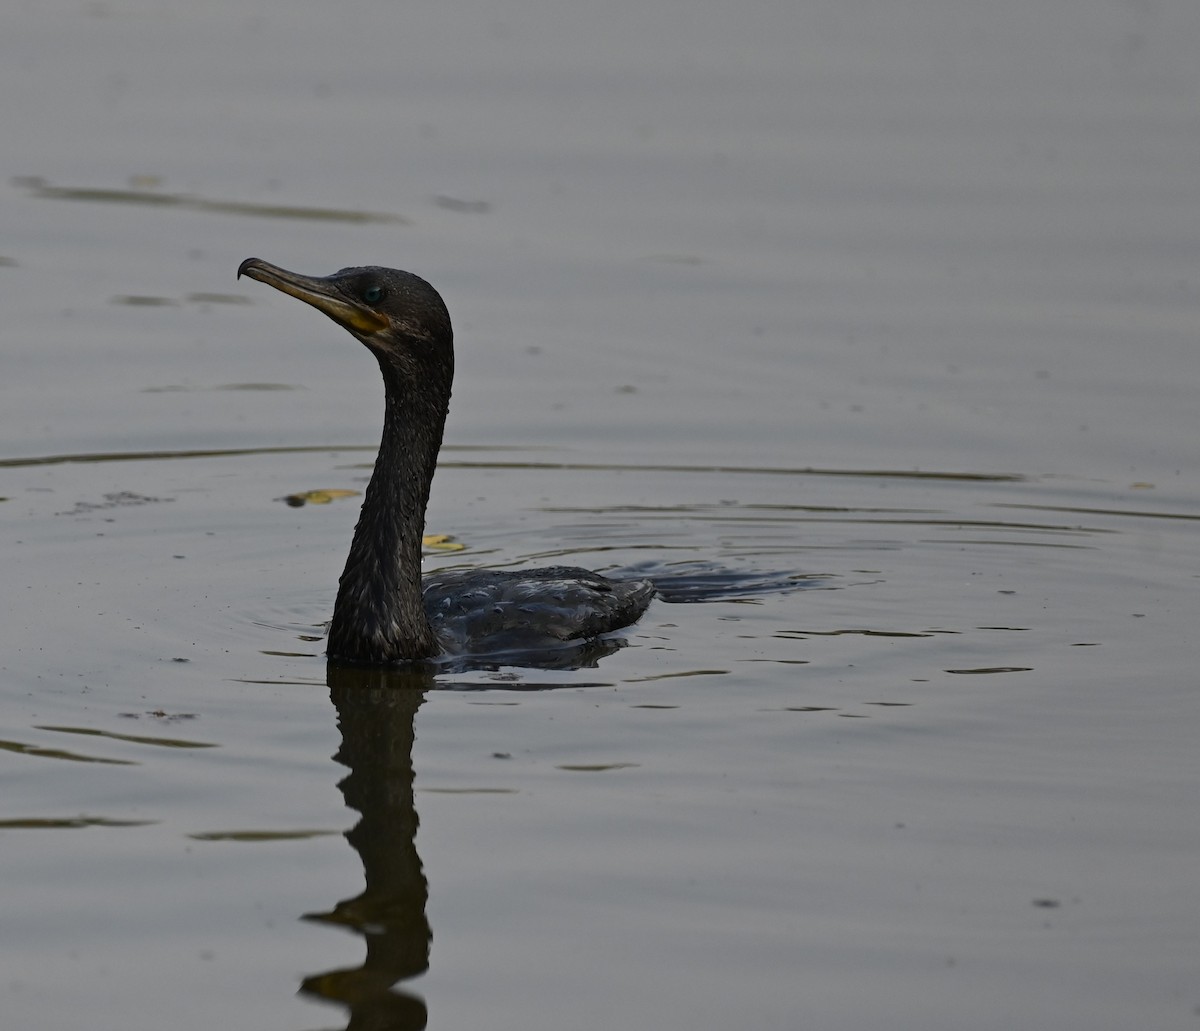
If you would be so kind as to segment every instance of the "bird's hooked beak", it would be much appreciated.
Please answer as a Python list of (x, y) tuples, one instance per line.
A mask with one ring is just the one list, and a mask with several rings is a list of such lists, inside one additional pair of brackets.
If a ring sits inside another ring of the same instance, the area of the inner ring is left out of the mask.
[(391, 327), (387, 317), (341, 291), (337, 277), (312, 277), (289, 271), (254, 257), (243, 260), (238, 269), (237, 278), (245, 275), (301, 300), (316, 308), (344, 327), (360, 336), (369, 336)]

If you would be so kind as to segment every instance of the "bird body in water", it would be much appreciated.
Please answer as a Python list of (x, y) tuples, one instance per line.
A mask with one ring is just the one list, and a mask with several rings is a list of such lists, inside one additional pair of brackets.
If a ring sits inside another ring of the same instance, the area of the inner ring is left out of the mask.
[(376, 356), (385, 385), (384, 426), (379, 450), (339, 587), (328, 637), (328, 655), (335, 659), (377, 664), (436, 661), (443, 657), (526, 654), (598, 638), (636, 622), (656, 593), (651, 581), (612, 579), (584, 569), (564, 566), (515, 571), (483, 570), (437, 573), (421, 578), (421, 549), (425, 515), (449, 403), (454, 369), (452, 328), (446, 306), (433, 286), (411, 273), (378, 267), (346, 268), (328, 277), (305, 277), (252, 257), (241, 263), (238, 272), (307, 302), (347, 330)]

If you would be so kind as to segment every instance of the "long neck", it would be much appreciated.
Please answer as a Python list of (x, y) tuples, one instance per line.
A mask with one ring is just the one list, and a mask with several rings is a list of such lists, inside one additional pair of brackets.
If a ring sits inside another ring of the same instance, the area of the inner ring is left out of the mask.
[(424, 659), (437, 654), (439, 648), (424, 611), (421, 590), (421, 546), (426, 508), (448, 406), (449, 385), (427, 384), (420, 390), (381, 360), (385, 383), (386, 403), (382, 440), (339, 588), (328, 640), (328, 654), (334, 658), (377, 663)]

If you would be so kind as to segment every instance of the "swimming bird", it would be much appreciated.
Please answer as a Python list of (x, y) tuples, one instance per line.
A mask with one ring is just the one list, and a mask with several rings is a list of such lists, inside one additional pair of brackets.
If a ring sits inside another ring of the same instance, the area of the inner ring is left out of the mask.
[(237, 277), (247, 276), (308, 303), (348, 331), (376, 357), (384, 380), (385, 404), (381, 443), (339, 586), (326, 648), (331, 659), (374, 664), (437, 662), (454, 657), (536, 653), (593, 640), (630, 625), (641, 616), (656, 592), (647, 579), (614, 579), (580, 568), (560, 566), (527, 570), (471, 570), (421, 575), (421, 547), (427, 506), (450, 399), (454, 367), (452, 327), (447, 309), (436, 289), (415, 274), (381, 267), (351, 267), (322, 278), (298, 274), (252, 257), (240, 264)]

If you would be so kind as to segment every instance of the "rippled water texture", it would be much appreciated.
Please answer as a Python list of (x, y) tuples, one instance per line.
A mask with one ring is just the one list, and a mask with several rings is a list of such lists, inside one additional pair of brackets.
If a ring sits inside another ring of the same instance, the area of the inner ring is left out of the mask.
[[(5, 101), (0, 252), (0, 551), (7, 603), (0, 625), (0, 1019), (5, 1028), (449, 1028), (1194, 1029), (1200, 1019), (1198, 524), (1200, 9), (1184, 0), (745, 4), (246, 4), (110, 1), (14, 5), (0, 33), (0, 85)], [(568, 562), (670, 578), (673, 586), (623, 638), (576, 669), (482, 668), (433, 676), (326, 668), (322, 637), (381, 424), (382, 392), (371, 356), (311, 309), (233, 276), (249, 254), (311, 273), (371, 262), (412, 269), (442, 290), (456, 323), (458, 378), (430, 511), (428, 567)]]

